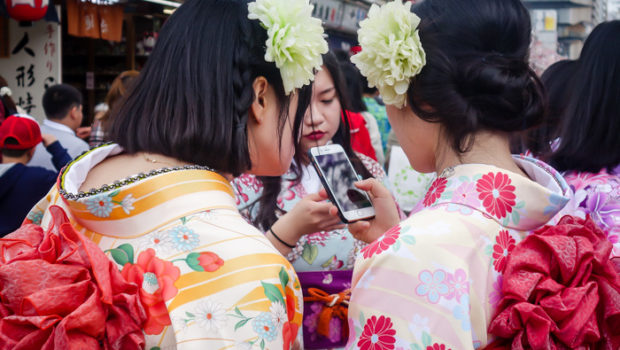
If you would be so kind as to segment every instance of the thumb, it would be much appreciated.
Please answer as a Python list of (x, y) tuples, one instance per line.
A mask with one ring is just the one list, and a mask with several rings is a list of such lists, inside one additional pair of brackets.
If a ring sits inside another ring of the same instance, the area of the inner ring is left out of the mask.
[(391, 197), (389, 190), (382, 185), (379, 181), (373, 178), (370, 178), (365, 180), (361, 181), (355, 183), (355, 185), (358, 189), (363, 190), (369, 193), (373, 197)]

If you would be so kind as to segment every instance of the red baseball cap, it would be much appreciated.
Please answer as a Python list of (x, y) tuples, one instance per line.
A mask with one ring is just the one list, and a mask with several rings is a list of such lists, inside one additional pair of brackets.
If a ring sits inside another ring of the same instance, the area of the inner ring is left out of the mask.
[[(24, 150), (32, 148), (39, 144), (42, 140), (41, 132), (39, 125), (34, 118), (24, 115), (13, 115), (5, 119), (0, 126), (0, 149)], [(18, 144), (6, 144), (7, 138), (12, 138), (16, 140)]]

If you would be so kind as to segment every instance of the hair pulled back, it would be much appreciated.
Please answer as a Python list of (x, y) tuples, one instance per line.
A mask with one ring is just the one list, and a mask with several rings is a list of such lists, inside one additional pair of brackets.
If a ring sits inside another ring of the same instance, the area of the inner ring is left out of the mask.
[(537, 125), (543, 120), (545, 109), (544, 90), (540, 81), (528, 64), (528, 55), (531, 36), (531, 25), (528, 11), (519, 0), (426, 0), (412, 9), (421, 19), (419, 27), (420, 38), (427, 57), (427, 63), (419, 75), (412, 80), (408, 92), (408, 100), (413, 111), (423, 120), (441, 123), (456, 152), (465, 152), (472, 146), (474, 133), (482, 130), (508, 132), (522, 131)]
[[(277, 131), (280, 138), (286, 121), (290, 99), (285, 94), (279, 69), (273, 63), (264, 61), (267, 31), (257, 21), (248, 19), (248, 0), (188, 0), (171, 16), (162, 29), (157, 43), (141, 74), (132, 85), (127, 97), (117, 111), (110, 128), (110, 138), (123, 147), (128, 153), (143, 152), (157, 153), (192, 163), (209, 166), (219, 171), (238, 175), (252, 168), (248, 145), (247, 124), (250, 108), (254, 98), (252, 83), (259, 76), (265, 77), (273, 88), (280, 103), (280, 126)], [(299, 91), (300, 98), (294, 124), (294, 134), (298, 134), (309, 101), (310, 89), (306, 87)]]

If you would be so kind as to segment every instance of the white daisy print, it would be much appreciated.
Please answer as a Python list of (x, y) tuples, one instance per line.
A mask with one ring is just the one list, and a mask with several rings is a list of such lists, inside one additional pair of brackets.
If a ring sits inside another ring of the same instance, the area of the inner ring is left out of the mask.
[(139, 250), (145, 250), (151, 248), (155, 250), (158, 255), (165, 254), (169, 253), (174, 247), (171, 237), (166, 232), (158, 231), (145, 236), (140, 239), (137, 243)]
[(288, 321), (288, 319), (286, 309), (282, 303), (278, 302), (273, 302), (270, 307), (269, 310), (272, 316), (272, 321), (277, 329), (280, 329), (284, 323)]
[(120, 204), (123, 209), (125, 213), (129, 215), (131, 211), (135, 209), (133, 205), (136, 201), (132, 194), (128, 194), (128, 195), (124, 197)]
[(190, 251), (199, 246), (200, 242), (199, 236), (191, 229), (184, 225), (179, 225), (167, 231), (167, 233), (171, 238), (173, 244), (177, 250), (182, 251)]
[(216, 302), (210, 300), (206, 300), (200, 304), (197, 309), (194, 313), (196, 323), (201, 327), (208, 331), (221, 329), (225, 325), (226, 321), (226, 316), (224, 307), (220, 304)]

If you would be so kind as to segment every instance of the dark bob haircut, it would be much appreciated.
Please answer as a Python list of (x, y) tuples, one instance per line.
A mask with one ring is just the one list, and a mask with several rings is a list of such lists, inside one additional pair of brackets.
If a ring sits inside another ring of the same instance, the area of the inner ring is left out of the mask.
[(409, 105), (422, 120), (441, 124), (455, 151), (463, 153), (470, 149), (475, 133), (482, 130), (508, 132), (522, 131), (539, 124), (544, 117), (545, 107), (544, 90), (540, 81), (528, 64), (528, 53), (531, 36), (531, 25), (528, 11), (519, 0), (427, 0), (415, 6), (413, 10), (421, 19), (419, 27), (420, 38), (427, 57), (427, 63), (419, 75), (412, 80), (408, 92)]
[(564, 111), (559, 134), (560, 146), (550, 159), (550, 163), (561, 171), (569, 171), (598, 172), (603, 169), (611, 170), (620, 164), (620, 21), (616, 20), (598, 25), (587, 39), (578, 62), (577, 70), (574, 76), (575, 81), (566, 100), (567, 105)]
[(58, 84), (50, 87), (46, 90), (42, 98), (42, 104), (47, 118), (58, 120), (65, 118), (72, 108), (78, 106), (82, 105), (83, 101), (81, 92), (71, 85), (65, 84)]
[[(194, 164), (210, 166), (216, 170), (237, 176), (252, 167), (248, 146), (247, 122), (251, 105), (254, 99), (252, 83), (257, 77), (264, 76), (274, 89), (280, 104), (280, 127), (274, 131), (280, 139), (287, 119), (290, 98), (285, 95), (280, 72), (274, 63), (264, 60), (267, 34), (257, 21), (248, 19), (248, 0), (188, 0), (171, 16), (162, 29), (157, 43), (142, 72), (133, 84), (124, 101), (119, 102), (110, 129), (110, 139), (123, 147), (128, 153), (145, 152), (161, 154)], [(310, 87), (299, 90), (299, 102), (294, 124), (294, 135), (299, 135), (304, 112), (307, 108), (311, 94)]]

